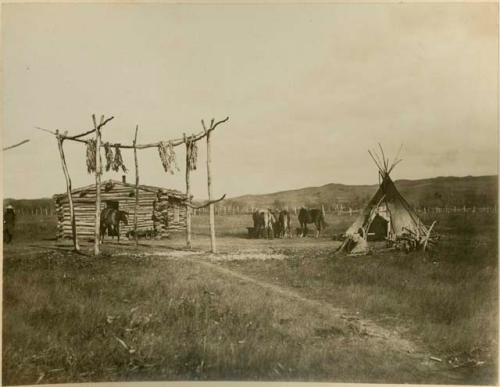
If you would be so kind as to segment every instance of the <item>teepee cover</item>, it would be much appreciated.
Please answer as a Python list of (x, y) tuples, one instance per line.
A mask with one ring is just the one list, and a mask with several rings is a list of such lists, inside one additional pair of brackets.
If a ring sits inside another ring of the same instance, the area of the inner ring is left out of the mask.
[(358, 232), (361, 227), (366, 235), (370, 232), (370, 226), (377, 215), (380, 215), (388, 221), (388, 239), (395, 240), (397, 236), (410, 232), (419, 238), (427, 233), (427, 229), (415, 212), (398, 191), (390, 177), (387, 171), (380, 171), (383, 178), (378, 190), (363, 211), (345, 233), (347, 236), (351, 236)]

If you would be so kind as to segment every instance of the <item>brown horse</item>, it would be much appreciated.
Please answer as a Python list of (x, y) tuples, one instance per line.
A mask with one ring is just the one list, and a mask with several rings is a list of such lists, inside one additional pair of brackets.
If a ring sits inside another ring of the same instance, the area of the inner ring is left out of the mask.
[(325, 222), (323, 209), (311, 209), (301, 208), (299, 212), (298, 219), (300, 224), (301, 236), (302, 237), (306, 236), (308, 232), (307, 224), (313, 223), (316, 227), (316, 238), (318, 238), (322, 230), (322, 229), (326, 227), (326, 222)]
[(278, 218), (276, 223), (277, 227), (277, 234), (279, 238), (290, 238), (292, 237), (291, 226), (291, 218), (290, 214), (287, 210), (283, 210), (279, 212)]
[(120, 233), (119, 226), (121, 221), (126, 225), (128, 225), (128, 213), (117, 209), (106, 208), (101, 211), (100, 230), (101, 244), (104, 240), (104, 234), (108, 231), (108, 236), (112, 236), (113, 239), (115, 235), (118, 237), (118, 243), (120, 240)]
[(265, 210), (263, 209), (255, 211), (252, 215), (254, 223), (254, 234), (256, 238), (261, 238), (259, 237), (265, 236), (269, 239), (270, 238), (274, 238), (274, 226), (276, 222), (276, 219), (274, 215), (271, 210)]

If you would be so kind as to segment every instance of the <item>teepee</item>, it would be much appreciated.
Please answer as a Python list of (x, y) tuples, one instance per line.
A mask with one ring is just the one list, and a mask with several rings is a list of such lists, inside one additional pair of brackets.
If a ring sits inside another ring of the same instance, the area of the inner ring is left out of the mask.
[[(427, 244), (431, 241), (429, 237), (435, 222), (428, 229), (422, 222), (415, 211), (398, 191), (390, 176), (395, 166), (402, 160), (398, 159), (399, 153), (391, 164), (385, 156), (382, 148), (379, 143), (380, 151), (380, 156), (375, 152), (368, 151), (379, 170), (380, 185), (377, 191), (364, 209), (344, 234), (346, 238), (340, 249), (348, 249), (357, 244), (366, 248), (368, 239), (375, 240), (385, 240), (393, 244), (403, 242), (406, 249), (427, 248)], [(364, 252), (361, 248), (359, 253)]]

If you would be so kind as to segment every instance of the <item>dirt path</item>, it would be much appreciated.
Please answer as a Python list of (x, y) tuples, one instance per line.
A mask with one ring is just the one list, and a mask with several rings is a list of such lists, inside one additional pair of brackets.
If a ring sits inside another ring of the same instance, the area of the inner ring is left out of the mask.
[(396, 331), (387, 329), (367, 319), (361, 318), (348, 312), (344, 309), (335, 307), (328, 303), (307, 298), (292, 290), (253, 278), (230, 269), (208, 260), (206, 254), (186, 254), (179, 258), (200, 265), (224, 275), (262, 288), (311, 308), (324, 318), (334, 322), (338, 325), (342, 325), (350, 331), (354, 332), (355, 337), (366, 341), (366, 345), (375, 346), (380, 349), (381, 356), (388, 351), (402, 354), (414, 363), (416, 373), (421, 373), (432, 375), (441, 383), (446, 382), (454, 384), (460, 381), (461, 377), (457, 372), (453, 372), (443, 363), (431, 360), (432, 355), (413, 342), (403, 337)]
[(386, 339), (387, 345), (395, 349), (409, 353), (415, 352), (415, 345), (409, 341), (390, 331), (377, 325), (371, 321), (365, 320), (353, 315), (349, 315), (344, 309), (334, 307), (327, 303), (306, 298), (291, 290), (283, 288), (277, 285), (261, 281), (221, 266), (202, 259), (188, 257), (187, 259), (217, 271), (225, 275), (233, 277), (243, 281), (248, 282), (286, 297), (321, 311), (322, 314), (326, 313), (332, 318), (347, 321), (351, 326), (356, 325), (356, 331), (361, 332), (365, 335), (372, 337)]
[[(403, 337), (396, 331), (385, 328), (368, 319), (362, 318), (342, 308), (338, 308), (327, 302), (307, 298), (297, 292), (241, 273), (220, 265), (225, 259), (202, 252), (181, 250), (146, 251), (142, 250), (139, 255), (156, 257), (160, 259), (188, 261), (196, 265), (200, 265), (207, 269), (244, 283), (259, 287), (314, 311), (315, 317), (310, 317), (342, 328), (345, 332), (349, 332), (351, 339), (375, 350), (383, 357), (389, 353), (395, 353), (406, 360), (405, 362), (415, 367), (415, 375), (419, 375), (419, 380), (434, 380), (439, 383), (459, 384), (462, 379), (460, 373), (449, 369), (446, 364), (430, 360), (432, 354), (425, 350), (422, 346)], [(270, 251), (244, 250), (231, 255), (231, 259), (259, 259), (260, 255), (275, 259), (285, 259), (281, 255)], [(120, 246), (120, 253), (115, 251), (113, 255), (128, 255), (132, 252), (129, 246)], [(42, 245), (36, 246), (38, 251), (65, 250), (51, 246)], [(29, 249), (22, 249), (15, 255), (32, 255), (34, 246), (30, 246)], [(400, 365), (394, 364), (395, 369)]]

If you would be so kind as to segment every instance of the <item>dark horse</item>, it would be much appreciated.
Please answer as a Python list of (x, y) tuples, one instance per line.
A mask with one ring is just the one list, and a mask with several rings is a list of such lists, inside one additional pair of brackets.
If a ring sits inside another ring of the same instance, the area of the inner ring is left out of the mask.
[(298, 219), (300, 224), (300, 228), (301, 236), (302, 237), (306, 236), (308, 231), (307, 224), (313, 223), (316, 227), (317, 231), (316, 234), (316, 238), (318, 238), (322, 229), (327, 225), (324, 219), (323, 209), (311, 209), (301, 208), (299, 212)]
[(117, 209), (106, 208), (101, 211), (100, 228), (101, 244), (104, 239), (104, 235), (107, 231), (109, 236), (115, 237), (115, 234), (118, 238), (118, 243), (120, 240), (120, 233), (119, 226), (121, 221), (126, 225), (128, 225), (128, 213)]

